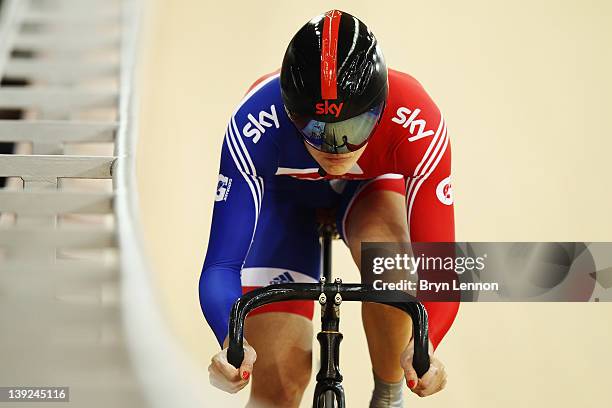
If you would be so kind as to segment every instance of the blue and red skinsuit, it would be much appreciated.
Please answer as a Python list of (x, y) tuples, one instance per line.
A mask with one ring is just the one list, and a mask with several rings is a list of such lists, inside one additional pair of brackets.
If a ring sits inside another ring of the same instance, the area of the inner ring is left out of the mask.
[[(454, 216), (451, 183), (451, 151), (445, 122), (440, 112), (422, 86), (412, 76), (389, 69), (389, 95), (383, 115), (363, 154), (352, 169), (342, 177), (322, 177), (317, 173), (319, 166), (307, 151), (297, 131), (284, 110), (277, 72), (264, 77), (254, 84), (229, 121), (222, 148), (219, 179), (208, 248), (199, 284), (201, 308), (221, 345), (227, 335), (229, 313), (234, 302), (244, 291), (278, 282), (317, 282), (320, 274), (319, 244), (315, 220), (315, 208), (337, 206), (339, 228), (341, 235), (352, 205), (362, 196), (377, 189), (396, 191), (405, 196), (410, 237), (412, 242), (454, 242)], [(433, 346), (437, 346), (454, 321), (459, 306), (458, 302), (425, 302), (430, 322), (429, 333)], [(312, 318), (313, 302), (285, 302), (264, 307), (252, 312), (281, 311), (300, 314)]]

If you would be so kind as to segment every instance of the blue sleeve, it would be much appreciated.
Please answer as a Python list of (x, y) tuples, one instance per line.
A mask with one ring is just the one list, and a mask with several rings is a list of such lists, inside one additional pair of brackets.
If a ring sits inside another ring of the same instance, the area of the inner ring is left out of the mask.
[(242, 293), (240, 273), (253, 238), (264, 194), (264, 180), (268, 177), (273, 177), (278, 165), (278, 149), (275, 139), (280, 127), (278, 115), (283, 106), (274, 102), (273, 93), (260, 89), (255, 96), (248, 96), (230, 120), (224, 139), (209, 242), (199, 284), (199, 297), (202, 310), (218, 341), (222, 345), (228, 331), (228, 321), (232, 305)]

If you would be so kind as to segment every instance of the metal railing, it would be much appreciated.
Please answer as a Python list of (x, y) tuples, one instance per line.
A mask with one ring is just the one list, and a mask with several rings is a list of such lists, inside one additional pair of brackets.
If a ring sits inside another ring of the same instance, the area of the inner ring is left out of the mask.
[(137, 138), (135, 76), (142, 3), (138, 0), (4, 0), (0, 14), (0, 77), (25, 79), (28, 86), (0, 86), (0, 109), (20, 109), (22, 120), (0, 120), (0, 142), (16, 143), (16, 154), (0, 155), (0, 177), (11, 177), (8, 187), (0, 190), (0, 326), (13, 328), (0, 334), (0, 384), (71, 386), (71, 406), (182, 407), (206, 406), (197, 384), (202, 375), (184, 355), (162, 320), (141, 241), (134, 164), (135, 143)]

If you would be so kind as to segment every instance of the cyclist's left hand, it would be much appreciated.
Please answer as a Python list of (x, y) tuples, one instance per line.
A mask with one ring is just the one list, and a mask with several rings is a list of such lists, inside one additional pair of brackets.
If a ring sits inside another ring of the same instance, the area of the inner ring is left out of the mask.
[(419, 379), (415, 370), (412, 366), (414, 346), (414, 340), (412, 339), (402, 354), (400, 359), (400, 363), (405, 373), (406, 382), (410, 390), (421, 397), (429, 396), (442, 390), (446, 386), (447, 376), (444, 365), (433, 354), (433, 346), (430, 341), (429, 347), (430, 359), (430, 369)]

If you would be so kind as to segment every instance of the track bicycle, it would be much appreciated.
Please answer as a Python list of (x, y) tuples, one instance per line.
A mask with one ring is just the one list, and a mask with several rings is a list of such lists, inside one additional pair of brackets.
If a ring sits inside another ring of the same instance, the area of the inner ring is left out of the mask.
[(232, 309), (229, 322), (229, 339), (228, 360), (234, 367), (239, 368), (244, 358), (243, 340), (244, 322), (248, 313), (258, 307), (275, 302), (293, 300), (317, 300), (321, 306), (321, 330), (317, 336), (320, 347), (320, 368), (316, 377), (316, 385), (313, 398), (313, 408), (345, 408), (345, 398), (339, 360), (340, 344), (344, 336), (339, 332), (340, 308), (343, 301), (373, 302), (396, 307), (411, 316), (413, 325), (414, 351), (413, 365), (419, 378), (428, 371), (430, 365), (428, 350), (428, 321), (426, 309), (415, 297), (402, 291), (386, 290), (377, 290), (368, 284), (346, 284), (338, 277), (332, 283), (331, 252), (331, 243), (335, 233), (334, 223), (321, 223), (319, 228), (321, 243), (323, 274), (318, 283), (294, 283), (274, 284), (254, 290), (245, 294), (236, 301)]

